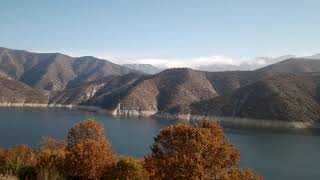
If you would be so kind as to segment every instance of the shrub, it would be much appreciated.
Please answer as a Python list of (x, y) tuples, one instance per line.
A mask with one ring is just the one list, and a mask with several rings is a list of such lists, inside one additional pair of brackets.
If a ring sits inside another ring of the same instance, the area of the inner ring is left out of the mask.
[(70, 175), (82, 179), (101, 179), (102, 175), (112, 166), (116, 163), (116, 156), (112, 150), (109, 142), (106, 138), (104, 134), (104, 130), (103, 125), (91, 119), (89, 119), (77, 124), (69, 131), (67, 139), (67, 148), (66, 161), (67, 169)]
[(2, 173), (2, 169), (3, 169), (6, 163), (6, 150), (0, 147), (0, 173)]
[(36, 179), (39, 180), (63, 180), (67, 179), (61, 172), (54, 168), (50, 169), (37, 169), (36, 175)]
[(57, 140), (53, 138), (49, 137), (45, 137), (47, 138), (42, 138), (38, 151), (37, 156), (38, 154), (38, 160), (36, 169), (37, 173), (37, 179), (40, 180), (56, 180), (65, 179), (63, 175), (64, 171), (66, 151), (65, 149), (67, 144), (63, 141)]
[(237, 149), (227, 141), (223, 134), (222, 128), (218, 124), (213, 122), (204, 121), (193, 125), (179, 124), (168, 127), (161, 130), (159, 135), (155, 139), (155, 141), (151, 149), (152, 152), (146, 157), (145, 162), (146, 169), (148, 170), (151, 179), (220, 179), (220, 177), (229, 177), (231, 172), (243, 172), (239, 170), (240, 155)]
[(248, 168), (241, 169), (237, 168), (236, 169), (232, 169), (225, 171), (223, 171), (216, 175), (215, 179), (218, 180), (261, 180), (262, 178), (263, 177), (259, 177), (252, 169)]
[(127, 156), (123, 156), (125, 157), (121, 157), (114, 168), (109, 172), (108, 173), (105, 179), (116, 180), (144, 180), (148, 179), (148, 175), (146, 170), (143, 165), (144, 165), (144, 161), (135, 159), (133, 157)]
[(17, 145), (12, 148), (6, 151), (6, 162), (3, 169), (3, 174), (6, 175), (14, 175), (19, 177), (19, 179), (31, 179), (35, 177), (35, 173), (36, 157), (35, 151), (30, 147), (26, 145)]

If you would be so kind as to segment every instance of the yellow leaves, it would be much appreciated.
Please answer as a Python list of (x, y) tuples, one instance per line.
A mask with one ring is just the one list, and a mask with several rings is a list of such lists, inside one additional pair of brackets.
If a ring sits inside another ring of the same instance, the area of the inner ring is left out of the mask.
[(146, 180), (148, 179), (148, 175), (146, 169), (142, 166), (144, 165), (144, 161), (135, 159), (129, 156), (122, 156), (124, 157), (120, 157), (120, 159), (117, 163), (115, 167), (107, 174), (106, 179), (115, 180), (113, 179), (126, 180)]
[(152, 147), (152, 152), (145, 158), (145, 165), (150, 175), (151, 179), (214, 179), (216, 175), (221, 171), (225, 171), (230, 169), (239, 168), (240, 155), (237, 149), (234, 148), (225, 138), (221, 127), (216, 123), (207, 121), (203, 121), (192, 125), (180, 124), (171, 126), (161, 130), (159, 135), (155, 138), (155, 142)]
[(30, 147), (26, 145), (17, 145), (7, 151), (6, 156), (6, 161), (9, 162), (18, 162), (18, 161), (26, 165), (27, 166), (34, 166), (36, 163), (36, 154), (34, 150)]
[(50, 137), (45, 137), (47, 138), (42, 138), (38, 151), (37, 155), (38, 155), (37, 169), (39, 170), (48, 169), (55, 169), (58, 171), (63, 171), (65, 160), (66, 152), (65, 148), (66, 144), (64, 141), (58, 140), (55, 139)]
[(103, 125), (91, 119), (89, 119), (77, 124), (69, 131), (67, 141), (67, 151), (66, 158), (68, 173), (72, 176), (88, 179), (101, 179), (101, 178), (107, 170), (107, 168), (115, 164), (116, 160), (116, 157), (112, 150), (109, 142), (106, 138), (104, 134), (104, 130)]
[[(116, 156), (111, 147), (110, 143), (104, 134), (104, 129), (103, 125), (91, 119), (89, 119), (77, 124), (70, 130), (66, 141), (61, 141), (50, 138), (43, 138), (37, 151), (25, 145), (18, 145), (8, 150), (0, 149), (0, 170), (5, 166), (11, 168), (20, 176), (21, 172), (26, 173), (25, 169), (37, 174), (37, 179), (46, 179), (53, 177), (57, 179), (69, 178), (98, 180), (99, 179), (143, 180), (148, 179), (200, 179), (227, 180), (231, 179), (252, 180), (260, 179), (252, 169), (239, 169), (240, 153), (225, 137), (221, 127), (217, 123), (206, 121), (202, 121), (192, 125), (186, 124), (179, 124), (170, 126), (161, 130), (154, 143), (149, 154), (142, 160), (138, 160), (128, 156), (122, 157), (118, 162)], [(36, 172), (33, 171), (35, 167)]]

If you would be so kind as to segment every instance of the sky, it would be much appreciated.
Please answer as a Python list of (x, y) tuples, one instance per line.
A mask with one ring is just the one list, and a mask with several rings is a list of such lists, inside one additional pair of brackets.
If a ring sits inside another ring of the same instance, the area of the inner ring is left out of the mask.
[(299, 55), (309, 55), (320, 52), (320, 19), (320, 0), (168, 0), (53, 0), (0, 0), (0, 46), (5, 47), (40, 52), (60, 52), (75, 56), (89, 55), (107, 59), (119, 64), (126, 63), (148, 63), (157, 65), (178, 66), (194, 66), (199, 64), (214, 63), (240, 64), (244, 62), (256, 63), (255, 57), (263, 56), (274, 57), (290, 54)]

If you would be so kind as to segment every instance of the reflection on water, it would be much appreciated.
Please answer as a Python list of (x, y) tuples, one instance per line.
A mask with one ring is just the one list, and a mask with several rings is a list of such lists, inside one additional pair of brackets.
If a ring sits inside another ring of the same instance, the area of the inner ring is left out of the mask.
[[(119, 154), (127, 154), (139, 157), (143, 156), (149, 152), (149, 148), (153, 141), (153, 137), (158, 133), (160, 129), (176, 122), (175, 121), (150, 119), (126, 118), (117, 118), (90, 112), (75, 111), (58, 109), (53, 109), (11, 108), (0, 108), (0, 146), (9, 147), (15, 144), (28, 144), (34, 146), (38, 144), (41, 136), (51, 136), (57, 138), (65, 138), (68, 131), (75, 123), (90, 117), (94, 118), (105, 124), (106, 134), (110, 140), (115, 151)], [(309, 130), (267, 129), (263, 129), (223, 126), (224, 130), (227, 136), (230, 140), (241, 151), (241, 165), (252, 167), (267, 179), (277, 180), (278, 179), (318, 179), (320, 176), (320, 168), (318, 164), (320, 160), (318, 153), (320, 149), (320, 134), (319, 130)]]

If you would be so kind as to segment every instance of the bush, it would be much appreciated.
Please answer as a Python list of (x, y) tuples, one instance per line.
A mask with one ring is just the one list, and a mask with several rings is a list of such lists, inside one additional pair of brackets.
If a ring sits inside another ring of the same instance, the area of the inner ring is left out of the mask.
[(75, 177), (82, 179), (100, 179), (105, 173), (111, 167), (116, 163), (116, 156), (112, 150), (109, 142), (106, 138), (104, 134), (104, 130), (103, 125), (91, 119), (89, 119), (77, 124), (69, 131), (67, 139), (67, 144), (66, 165), (69, 175)]
[(6, 150), (0, 147), (0, 174), (1, 174), (4, 167), (6, 163)]
[(262, 177), (258, 176), (252, 169), (248, 168), (241, 169), (237, 168), (236, 169), (232, 169), (225, 171), (223, 171), (216, 175), (215, 179), (218, 180), (262, 180)]
[[(204, 121), (193, 125), (179, 124), (162, 129), (156, 138), (151, 150), (153, 151), (146, 157), (145, 162), (146, 169), (148, 170), (151, 179), (221, 179), (221, 177), (234, 177), (241, 174), (234, 172), (243, 172), (239, 170), (240, 155), (237, 149), (227, 141), (223, 134), (222, 128), (218, 124), (213, 122)], [(256, 175), (254, 178), (259, 179)]]
[(57, 180), (66, 179), (63, 175), (65, 170), (65, 160), (66, 152), (65, 147), (66, 149), (66, 143), (63, 141), (57, 140), (53, 138), (49, 137), (45, 138), (42, 138), (38, 151), (37, 156), (38, 154), (38, 160), (36, 169), (37, 173), (37, 179), (40, 180)]
[(75, 125), (69, 132), (66, 142), (49, 138), (43, 138), (37, 151), (26, 145), (19, 145), (7, 150), (0, 148), (0, 179), (27, 179), (50, 180), (79, 179), (90, 179), (94, 180), (101, 179), (136, 180), (159, 179), (194, 179), (227, 180), (251, 180), (262, 179), (250, 168), (242, 169), (239, 167), (240, 155), (238, 151), (225, 137), (221, 127), (217, 123), (206, 121), (199, 122), (192, 125), (184, 124), (173, 125), (163, 129), (160, 132), (156, 137), (150, 153), (146, 156), (144, 160), (138, 160), (128, 156), (121, 157), (118, 162), (109, 142), (105, 137), (103, 125), (93, 120), (89, 119)]
[(37, 169), (36, 175), (36, 179), (39, 180), (63, 180), (67, 179), (60, 171), (54, 168), (50, 169)]
[(6, 151), (6, 159), (5, 157), (6, 162), (3, 168), (3, 174), (6, 175), (14, 175), (19, 177), (19, 179), (34, 179), (34, 178), (36, 174), (35, 170), (36, 162), (36, 154), (34, 150), (30, 147), (26, 145), (18, 145)]
[(144, 164), (143, 160), (137, 160), (132, 157), (128, 156), (125, 156), (120, 158), (116, 165), (111, 171), (107, 173), (107, 175), (105, 179), (116, 180), (144, 180), (148, 179), (148, 175), (146, 169), (144, 168)]

